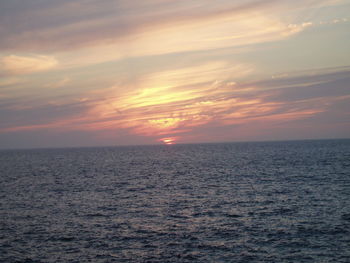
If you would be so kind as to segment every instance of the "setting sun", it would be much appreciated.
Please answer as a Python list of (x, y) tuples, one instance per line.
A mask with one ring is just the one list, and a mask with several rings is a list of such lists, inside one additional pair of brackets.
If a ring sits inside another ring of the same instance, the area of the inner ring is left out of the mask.
[(175, 138), (163, 138), (159, 140), (163, 142), (163, 144), (170, 145), (174, 144), (175, 142)]

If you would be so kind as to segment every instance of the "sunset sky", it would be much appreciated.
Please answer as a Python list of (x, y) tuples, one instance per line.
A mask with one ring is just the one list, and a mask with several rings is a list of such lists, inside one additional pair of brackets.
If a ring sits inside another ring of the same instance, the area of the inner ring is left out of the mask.
[(237, 141), (336, 138), (350, 138), (350, 0), (143, 0), (139, 1), (123, 0), (0, 0), (0, 148), (10, 148), (153, 144)]

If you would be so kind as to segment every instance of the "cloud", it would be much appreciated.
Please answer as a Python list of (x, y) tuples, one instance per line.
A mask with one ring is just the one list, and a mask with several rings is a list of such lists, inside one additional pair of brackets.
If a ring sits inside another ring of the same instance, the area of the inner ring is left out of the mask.
[[(0, 100), (7, 100), (8, 111), (4, 111), (8, 121), (2, 124), (3, 131), (47, 129), (66, 130), (89, 130), (97, 133), (127, 131), (131, 133), (166, 138), (186, 134), (199, 127), (224, 127), (262, 121), (279, 122), (312, 118), (328, 111), (330, 105), (335, 105), (347, 96), (348, 69), (325, 72), (301, 72), (297, 74), (282, 71), (295, 68), (296, 60), (301, 68), (308, 68), (306, 52), (317, 62), (317, 53), (309, 51), (338, 41), (329, 36), (329, 42), (310, 42), (307, 33), (284, 43), (292, 45), (287, 56), (283, 42), (259, 45), (267, 42), (285, 40), (312, 26), (310, 37), (327, 31), (317, 32), (317, 9), (328, 5), (339, 4), (345, 1), (301, 0), (244, 0), (240, 1), (182, 0), (147, 0), (143, 1), (111, 0), (89, 0), (67, 1), (27, 0), (20, 5), (18, 0), (5, 1), (0, 12), (0, 75), (8, 77), (0, 81), (1, 94)], [(80, 97), (85, 104), (80, 110), (72, 106), (70, 113), (64, 113), (65, 105)], [(248, 77), (255, 80), (267, 74), (274, 75), (274, 79), (247, 82)], [(346, 65), (346, 55), (343, 62), (324, 63), (319, 66)], [(30, 75), (52, 69), (56, 70), (50, 74)], [(52, 104), (46, 105), (51, 100), (59, 102), (60, 106)], [(328, 25), (340, 22), (332, 17)], [(90, 65), (115, 60), (119, 62)], [(42, 113), (44, 118), (36, 118)]]
[(108, 0), (102, 1), (89, 0), (69, 1), (63, 0), (58, 2), (29, 0), (19, 6), (14, 0), (4, 3), (0, 12), (0, 52), (12, 53), (43, 52), (53, 54), (60, 62), (60, 67), (68, 68), (83, 66), (117, 60), (127, 57), (150, 56), (174, 53), (203, 51), (244, 46), (282, 40), (300, 32), (311, 26), (311, 21), (299, 21), (300, 16), (294, 15), (305, 9), (312, 10), (329, 5), (333, 5), (335, 1), (317, 0), (278, 1), (274, 0), (214, 1), (206, 0), (183, 1), (149, 0), (134, 2), (121, 0), (117, 1)]
[[(17, 77), (16, 75), (15, 77), (11, 77), (0, 79), (0, 88), (11, 86), (17, 84), (19, 84), (21, 82)], [(0, 75), (1, 77), (1, 72)]]
[(0, 62), (0, 69), (4, 72), (10, 74), (16, 75), (33, 73), (38, 72), (45, 71), (53, 68), (58, 65), (58, 61), (53, 57), (40, 55), (25, 56), (11, 55), (1, 57)]
[[(287, 79), (293, 84), (289, 87), (279, 79), (268, 80), (260, 82), (260, 87), (234, 83), (227, 75), (219, 80), (215, 79), (215, 69), (222, 68), (224, 64), (214, 63), (199, 66), (155, 73), (144, 78), (143, 88), (119, 96), (109, 89), (107, 94), (94, 95), (105, 97), (91, 104), (91, 108), (85, 115), (86, 119), (81, 119), (78, 126), (83, 129), (99, 131), (106, 130), (127, 129), (136, 134), (151, 136), (165, 136), (176, 135), (188, 132), (195, 128), (211, 124), (220, 127), (228, 125), (265, 121), (278, 123), (310, 118), (326, 111), (330, 105), (337, 104), (339, 100), (347, 99), (349, 93), (347, 89), (348, 79), (344, 79), (345, 73), (330, 73), (326, 76), (300, 76)], [(187, 78), (185, 72), (189, 73), (194, 78)], [(305, 83), (306, 80), (310, 83), (320, 82), (312, 85)], [(272, 85), (265, 89), (263, 85)], [(236, 71), (237, 76), (241, 71)], [(169, 78), (169, 83), (165, 82)], [(234, 75), (234, 71), (230, 72)]]
[[(162, 138), (176, 137), (180, 140), (199, 140), (205, 138), (209, 132), (218, 134), (225, 133), (226, 138), (230, 133), (228, 129), (232, 131), (242, 130), (241, 139), (247, 135), (258, 138), (260, 130), (256, 127), (264, 127), (265, 132), (272, 127), (277, 127), (284, 131), (292, 122), (294, 129), (311, 126), (314, 121), (321, 127), (332, 115), (332, 127), (346, 129), (350, 96), (348, 85), (350, 81), (348, 75), (349, 71), (333, 72), (329, 69), (318, 71), (328, 73), (310, 75), (309, 72), (291, 77), (294, 73), (289, 74), (287, 79), (271, 79), (254, 83), (244, 83), (234, 82), (232, 76), (244, 73), (247, 66), (231, 66), (231, 75), (220, 75), (221, 69), (229, 65), (220, 61), (207, 64), (181, 68), (153, 73), (144, 76), (138, 89), (120, 94), (113, 88), (102, 91), (86, 94), (86, 99), (70, 104), (49, 104), (39, 107), (34, 106), (30, 109), (9, 107), (2, 109), (4, 121), (0, 130), (2, 134), (21, 131), (51, 130), (55, 132), (82, 131), (97, 134), (133, 134), (137, 137), (142, 136), (153, 138), (155, 142)], [(187, 72), (196, 77), (192, 78), (183, 77)], [(243, 127), (249, 127), (254, 130), (244, 131)], [(195, 134), (201, 135), (197, 138), (192, 138)], [(172, 82), (167, 83), (168, 77)], [(327, 131), (332, 131), (328, 126)]]
[(284, 32), (282, 34), (287, 36), (293, 34), (301, 32), (303, 30), (308, 27), (310, 27), (314, 24), (311, 22), (304, 22), (300, 24), (289, 24), (288, 26), (288, 30), (287, 30)]
[[(193, 46), (206, 39), (221, 39), (226, 38), (237, 39), (241, 45), (242, 39), (254, 37), (254, 43), (259, 39), (263, 41), (276, 39), (276, 35), (280, 36), (282, 32), (292, 30), (283, 21), (283, 15), (271, 15), (278, 13), (282, 14), (302, 7), (306, 4), (310, 8), (319, 6), (326, 1), (295, 1), (291, 4), (287, 1), (265, 0), (246, 0), (239, 3), (222, 1), (215, 3), (211, 1), (144, 1), (136, 4), (123, 1), (74, 1), (60, 1), (61, 4), (42, 1), (40, 8), (32, 0), (28, 0), (26, 4), (21, 9), (10, 3), (5, 4), (13, 12), (4, 12), (3, 18), (0, 22), (0, 49), (5, 50), (35, 51), (39, 50), (60, 51), (69, 49), (100, 45), (104, 46), (113, 43), (118, 44), (146, 38), (148, 40), (154, 38), (156, 42), (160, 35), (164, 35), (163, 41), (168, 38), (168, 33), (173, 34), (176, 30), (185, 33), (181, 38), (190, 37), (191, 42), (186, 44)], [(213, 37), (204, 31), (216, 34)], [(178, 34), (173, 37), (179, 40)], [(223, 45), (228, 47), (228, 42)], [(276, 34), (273, 38), (270, 34)], [(235, 41), (230, 43), (235, 45)], [(265, 36), (269, 33), (270, 37)]]

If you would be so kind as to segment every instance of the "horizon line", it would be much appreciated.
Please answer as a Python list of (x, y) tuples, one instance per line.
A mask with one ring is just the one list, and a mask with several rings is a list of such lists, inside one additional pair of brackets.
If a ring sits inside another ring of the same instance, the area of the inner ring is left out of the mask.
[(4, 148), (0, 148), (0, 151), (14, 151), (19, 150), (17, 151), (26, 150), (51, 150), (70, 149), (93, 148), (112, 148), (143, 147), (154, 146), (173, 147), (177, 145), (186, 145), (221, 144), (228, 144), (251, 143), (266, 143), (281, 142), (316, 141), (327, 141), (346, 140), (350, 140), (350, 137), (346, 138), (322, 138), (314, 139), (316, 138), (294, 139), (287, 139), (265, 140), (252, 140), (232, 141), (228, 141), (206, 142), (180, 143), (166, 144), (162, 143), (144, 144), (139, 144), (117, 145), (102, 145), (80, 146), (64, 146), (32, 147)]

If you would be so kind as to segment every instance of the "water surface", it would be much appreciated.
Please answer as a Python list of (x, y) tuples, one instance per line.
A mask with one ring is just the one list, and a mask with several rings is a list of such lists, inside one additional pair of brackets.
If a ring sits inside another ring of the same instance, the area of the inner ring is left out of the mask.
[(95, 148), (29, 150), (0, 151), (0, 262), (345, 262), (350, 260), (350, 140), (312, 141), (242, 143)]

